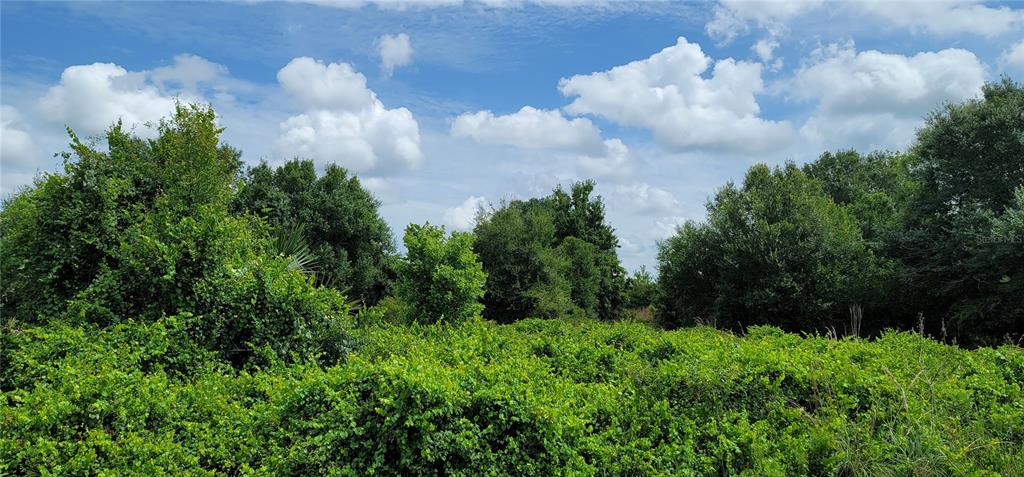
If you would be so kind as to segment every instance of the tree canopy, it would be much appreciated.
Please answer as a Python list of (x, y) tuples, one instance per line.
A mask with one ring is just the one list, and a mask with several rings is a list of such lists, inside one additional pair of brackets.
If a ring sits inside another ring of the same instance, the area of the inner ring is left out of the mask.
[(235, 213), (252, 213), (261, 217), (278, 230), (284, 231), (297, 229), (312, 256), (312, 269), (320, 282), (369, 303), (374, 303), (388, 292), (393, 273), (395, 249), (389, 225), (379, 215), (380, 202), (362, 187), (357, 177), (349, 175), (344, 168), (332, 164), (318, 177), (314, 163), (308, 160), (292, 160), (275, 169), (264, 163), (247, 170), (242, 188), (231, 205)]

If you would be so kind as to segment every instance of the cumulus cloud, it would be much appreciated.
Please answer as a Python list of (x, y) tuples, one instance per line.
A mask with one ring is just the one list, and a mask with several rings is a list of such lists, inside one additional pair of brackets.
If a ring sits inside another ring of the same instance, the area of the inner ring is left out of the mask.
[[(674, 150), (707, 149), (760, 153), (774, 151), (786, 146), (792, 140), (792, 127), (788, 122), (767, 120), (758, 116), (761, 110), (754, 96), (763, 91), (762, 65), (730, 59), (715, 61), (705, 55), (700, 46), (680, 37), (675, 45), (668, 47), (646, 59), (615, 67), (607, 71), (561, 79), (559, 88), (564, 95), (576, 98), (564, 109), (573, 114), (594, 114), (623, 125), (650, 128), (659, 144)], [(710, 68), (710, 78), (704, 76)]]
[(153, 82), (164, 87), (175, 85), (191, 90), (195, 90), (198, 84), (226, 81), (230, 75), (226, 66), (212, 62), (202, 57), (190, 54), (182, 54), (174, 57), (174, 61), (171, 65), (154, 68), (149, 75)]
[(619, 180), (632, 175), (633, 169), (629, 154), (629, 148), (620, 140), (615, 138), (604, 141), (604, 152), (599, 155), (581, 155), (576, 160), (576, 167), (581, 176), (591, 178)]
[(458, 230), (468, 230), (473, 228), (478, 211), (487, 205), (487, 200), (483, 197), (471, 196), (464, 200), (460, 205), (446, 209), (444, 213), (444, 220), (446, 224)]
[(3, 104), (0, 108), (0, 166), (5, 175), (13, 170), (33, 167), (37, 160), (37, 148), (20, 112), (14, 107)]
[(282, 155), (308, 157), (319, 163), (337, 163), (357, 172), (377, 171), (388, 172), (397, 168), (417, 166), (422, 159), (418, 124), (409, 110), (405, 108), (387, 109), (366, 85), (366, 78), (346, 63), (326, 63), (306, 57), (294, 59), (278, 72), (278, 80), (282, 87), (293, 96), (305, 112), (289, 118), (280, 125), (282, 132), (276, 146)]
[(617, 203), (626, 203), (634, 214), (663, 216), (677, 213), (680, 205), (678, 201), (671, 192), (651, 185), (645, 182), (638, 182), (628, 185), (621, 185), (614, 188), (613, 196)]
[(960, 101), (978, 94), (985, 79), (985, 67), (973, 53), (960, 49), (947, 49), (936, 52), (922, 52), (912, 56), (883, 53), (875, 50), (858, 52), (850, 45), (831, 45), (815, 52), (812, 61), (797, 71), (791, 89), (794, 98), (817, 101), (816, 110), (800, 132), (816, 140), (848, 141), (860, 147), (902, 147), (912, 139), (914, 127), (920, 123), (922, 117), (945, 101)]
[(495, 115), (490, 111), (482, 111), (462, 114), (454, 120), (451, 131), (454, 136), (470, 137), (478, 142), (488, 144), (510, 145), (530, 149), (557, 149), (597, 155), (605, 154), (605, 146), (600, 130), (587, 118), (566, 119), (558, 110), (543, 110), (525, 106), (517, 112), (506, 115)]
[(293, 59), (277, 73), (277, 78), (283, 89), (291, 95), (303, 108), (321, 110), (335, 110), (358, 111), (372, 106), (377, 100), (376, 96), (367, 86), (365, 76), (358, 72), (348, 63), (331, 63), (327, 64), (309, 57), (299, 57)]
[(102, 132), (114, 122), (121, 118), (127, 127), (136, 127), (156, 121), (172, 112), (174, 107), (174, 99), (162, 93), (147, 79), (147, 72), (130, 72), (113, 63), (94, 63), (68, 67), (63, 71), (59, 84), (50, 88), (39, 102), (39, 109), (44, 118), (56, 122), (61, 122), (84, 134), (96, 134)]
[(1024, 69), (1024, 41), (1020, 41), (1011, 47), (1003, 53), (1001, 60), (1006, 64), (1020, 69)]
[(411, 63), (413, 51), (409, 36), (403, 32), (397, 35), (383, 35), (377, 41), (379, 53), (381, 60), (381, 66), (388, 76), (391, 76), (396, 67), (405, 66)]

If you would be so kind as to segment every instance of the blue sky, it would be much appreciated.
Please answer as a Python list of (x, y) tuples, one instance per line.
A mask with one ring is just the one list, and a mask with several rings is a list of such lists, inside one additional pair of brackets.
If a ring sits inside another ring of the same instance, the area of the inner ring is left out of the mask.
[(384, 2), (352, 1), (190, 3), (178, 2), (1, 3), (0, 96), (2, 103), (0, 193), (7, 196), (42, 173), (60, 167), (52, 154), (65, 149), (64, 125), (93, 136), (119, 117), (149, 135), (145, 123), (165, 115), (175, 99), (213, 103), (230, 143), (242, 149), (246, 161), (278, 163), (294, 156), (342, 164), (358, 174), (383, 203), (382, 213), (399, 236), (406, 223), (427, 221), (467, 229), (476, 206), (546, 194), (557, 184), (594, 177), (622, 243), (620, 255), (628, 269), (655, 264), (656, 244), (683, 221), (702, 218), (706, 199), (728, 180), (739, 180), (752, 163), (804, 162), (829, 149), (905, 149), (925, 114), (943, 102), (976, 97), (982, 84), (1004, 75), (1024, 80), (1024, 7), (1021, 3), (965, 2), (705, 2), (469, 1)]

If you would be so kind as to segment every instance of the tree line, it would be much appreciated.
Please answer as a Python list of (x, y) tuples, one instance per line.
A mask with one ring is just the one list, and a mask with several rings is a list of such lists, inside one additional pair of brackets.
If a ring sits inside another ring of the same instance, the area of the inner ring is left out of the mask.
[(404, 231), (405, 256), (399, 256), (377, 199), (343, 168), (332, 164), (319, 174), (311, 160), (244, 168), (238, 151), (223, 143), (211, 108), (181, 104), (174, 116), (160, 123), (156, 139), (139, 139), (116, 124), (106, 134), (106, 151), (82, 141), (72, 133), (63, 173), (46, 174), (4, 202), (0, 217), (0, 243), (3, 249), (0, 303), (5, 317), (31, 323), (55, 318), (102, 325), (180, 315), (200, 342), (236, 362), (246, 362), (268, 351), (283, 355), (341, 356), (348, 345), (344, 327), (349, 317), (417, 322), (460, 321), (478, 315), (503, 323), (531, 317), (620, 318), (627, 315), (653, 315), (658, 323), (671, 327), (701, 324), (738, 330), (766, 323), (792, 331), (870, 333), (886, 328), (917, 329), (938, 338), (976, 345), (1021, 339), (1024, 320), (1024, 86), (1007, 79), (986, 85), (980, 98), (939, 108), (927, 118), (912, 147), (903, 152), (827, 152), (808, 165), (752, 166), (740, 184), (726, 183), (708, 202), (706, 220), (687, 222), (659, 246), (657, 277), (643, 268), (629, 277), (617, 257), (618, 240), (591, 181), (579, 182), (540, 198), (505, 201), (479, 211), (473, 232), (447, 232), (440, 226), (412, 224)]

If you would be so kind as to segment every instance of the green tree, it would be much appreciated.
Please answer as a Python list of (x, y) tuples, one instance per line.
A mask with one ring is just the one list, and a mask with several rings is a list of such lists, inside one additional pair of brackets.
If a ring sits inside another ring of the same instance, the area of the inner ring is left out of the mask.
[(608, 319), (616, 318), (621, 310), (625, 274), (616, 255), (618, 240), (604, 218), (604, 205), (600, 198), (591, 196), (594, 186), (592, 181), (573, 184), (568, 193), (558, 186), (549, 197), (510, 201), (490, 213), (480, 216), (475, 231), (477, 239), (474, 248), (480, 256), (488, 275), (485, 299), (487, 317), (503, 323), (530, 317), (555, 317), (580, 311), (593, 317)]
[(862, 305), (871, 319), (866, 325), (870, 330), (877, 331), (886, 327), (907, 328), (914, 326), (921, 300), (914, 292), (914, 279), (900, 260), (900, 243), (908, 213), (910, 200), (917, 191), (917, 183), (910, 174), (911, 155), (880, 152), (864, 155), (852, 150), (835, 152), (826, 152), (815, 161), (804, 165), (803, 170), (808, 176), (821, 182), (823, 190), (835, 203), (846, 210), (855, 220), (867, 245), (877, 259), (878, 274), (874, 283), (861, 283), (864, 293)]
[(812, 330), (837, 325), (845, 318), (848, 305), (859, 303), (865, 295), (864, 284), (872, 282), (877, 271), (875, 260), (852, 216), (823, 193), (820, 182), (810, 178), (791, 163), (773, 170), (764, 165), (757, 165), (748, 170), (742, 188), (729, 184), (719, 190), (709, 205), (706, 223), (685, 223), (675, 235), (660, 245), (659, 258), (660, 312), (667, 323), (678, 325), (701, 323), (730, 328), (759, 324), (770, 324), (793, 330)]
[(451, 323), (460, 322), (478, 315), (484, 309), (478, 300), (483, 296), (486, 276), (476, 254), (472, 250), (474, 238), (472, 233), (454, 232), (446, 238), (443, 227), (412, 224), (405, 229), (404, 242), (408, 255), (398, 263), (398, 280), (396, 284), (396, 296), (411, 307), (411, 321), (422, 323), (446, 322)]
[(643, 266), (632, 275), (626, 278), (624, 289), (624, 307), (631, 309), (639, 309), (648, 308), (656, 303), (658, 296), (658, 285), (652, 274)]
[(174, 116), (159, 123), (157, 139), (144, 140), (128, 135), (118, 123), (107, 132), (107, 152), (85, 145), (71, 132), (73, 154), (65, 155), (65, 172), (47, 175), (8, 201), (0, 214), (0, 248), (4, 249), (0, 270), (0, 306), (5, 317), (31, 322), (61, 319), (107, 325), (138, 319), (150, 321), (173, 315), (188, 316), (192, 337), (237, 364), (247, 361), (252, 355), (250, 346), (267, 347), (286, 356), (292, 353), (315, 354), (330, 346), (332, 358), (339, 357), (345, 345), (343, 326), (348, 310), (343, 294), (316, 288), (303, 274), (290, 270), (286, 259), (271, 254), (267, 227), (255, 216), (228, 216), (238, 168), (238, 151), (220, 143), (213, 109), (179, 105)]
[[(1006, 240), (994, 238), (996, 226), (1011, 233), (1018, 205), (1015, 193), (1024, 183), (1024, 85), (1005, 79), (985, 85), (981, 98), (944, 106), (929, 117), (912, 150), (911, 173), (920, 186), (910, 203), (900, 258), (908, 268), (923, 302), (921, 309), (935, 335), (944, 321), (949, 335), (970, 343), (991, 343), (1003, 340), (1007, 334), (1019, 337), (1022, 331), (1018, 278), (1020, 274), (1019, 263), (1004, 255)], [(1011, 240), (1011, 248), (1021, 246)]]
[(292, 160), (274, 170), (264, 163), (248, 170), (243, 186), (232, 205), (234, 213), (253, 213), (262, 217), (282, 233), (288, 234), (297, 230), (308, 248), (313, 268), (320, 282), (346, 292), (368, 303), (374, 303), (388, 293), (393, 272), (395, 250), (390, 229), (379, 213), (380, 202), (362, 187), (357, 177), (349, 175), (345, 168), (330, 164), (319, 178), (313, 162), (306, 160)]

